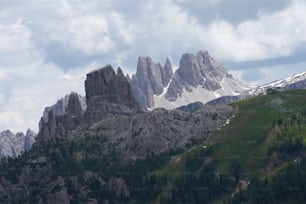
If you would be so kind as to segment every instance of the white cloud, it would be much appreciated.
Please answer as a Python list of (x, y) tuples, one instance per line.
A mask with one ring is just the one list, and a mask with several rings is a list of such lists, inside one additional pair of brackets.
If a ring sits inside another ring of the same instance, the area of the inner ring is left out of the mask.
[(285, 78), (294, 74), (300, 73), (305, 71), (306, 66), (306, 62), (302, 62), (304, 63), (297, 63), (282, 65), (276, 65), (267, 67), (263, 66), (250, 69), (246, 69), (236, 70), (230, 71), (230, 72), (233, 76), (246, 84), (251, 85), (261, 85), (277, 80)]
[(1, 130), (5, 130), (10, 129), (12, 131), (17, 132), (21, 130), (19, 129), (15, 129), (13, 128), (17, 127), (19, 128), (24, 126), (24, 121), (22, 119), (20, 112), (16, 111), (3, 111), (5, 112), (0, 112), (0, 116)]
[(36, 56), (36, 52), (31, 42), (31, 32), (23, 23), (23, 19), (18, 19), (18, 21), (12, 24), (6, 25), (0, 25), (0, 49), (1, 61), (0, 68), (7, 65), (14, 65), (18, 64), (18, 65), (26, 63), (33, 60)]
[(207, 8), (207, 6), (211, 7), (212, 6), (216, 6), (221, 3), (222, 0), (174, 0), (174, 2), (179, 3), (183, 3), (187, 4), (186, 3), (195, 5), (199, 6), (203, 7), (201, 6), (206, 6)]
[[(234, 61), (257, 60), (290, 55), (297, 47), (306, 42), (306, 12), (306, 3), (301, 0), (295, 0), (288, 8), (272, 13), (259, 12), (257, 18), (247, 19), (237, 24), (220, 17), (213, 21), (205, 23), (200, 22), (199, 18), (181, 6), (192, 6), (216, 8), (226, 2), (221, 0), (194, 1), (182, 0), (136, 0), (132, 3), (118, 0), (93, 1), (71, 0), (34, 0), (17, 2), (0, 3), (0, 130), (9, 128), (15, 131), (25, 130), (27, 126), (37, 130), (38, 121), (44, 107), (53, 103), (62, 96), (73, 90), (84, 94), (84, 80), (87, 72), (110, 63), (115, 67), (120, 66), (129, 73), (135, 72), (137, 56), (150, 56), (156, 61), (163, 62), (167, 56), (173, 59), (173, 63), (177, 64), (182, 53), (206, 49), (219, 61)], [(251, 83), (259, 83), (270, 79), (276, 70), (284, 70), (276, 73), (289, 74), (293, 69), (285, 73), (285, 67), (265, 68), (256, 69), (265, 76), (262, 80), (256, 80)], [(235, 71), (242, 78), (249, 73), (245, 70)], [(73, 67), (67, 67), (70, 61), (76, 61)], [(62, 57), (66, 59), (61, 61), (57, 59)]]
[(117, 36), (123, 40), (123, 42), (129, 45), (131, 45), (134, 43), (134, 39), (133, 30), (125, 21), (125, 17), (121, 14), (117, 12), (112, 12), (110, 16), (110, 22), (114, 28), (114, 31), (111, 33), (118, 33)]
[(285, 10), (271, 14), (263, 13), (259, 13), (259, 17), (254, 20), (247, 20), (235, 26), (224, 20), (219, 20), (211, 24), (208, 28), (208, 36), (207, 43), (213, 52), (219, 55), (223, 59), (239, 61), (254, 60), (266, 59), (283, 56), (287, 56), (293, 53), (299, 44), (306, 42), (306, 36), (302, 33), (306, 33), (306, 21), (301, 19), (306, 19), (306, 3), (302, 1), (295, 1), (292, 5)]
[(54, 65), (49, 63), (45, 63), (43, 56), (35, 47), (30, 30), (21, 20), (16, 23), (5, 25), (0, 25), (0, 38), (1, 56), (9, 56), (9, 58), (0, 58), (0, 130), (9, 129), (13, 131), (24, 131), (28, 128), (32, 128), (37, 132), (39, 120), (45, 106), (51, 105), (59, 98), (73, 90), (83, 94), (83, 83), (85, 76), (84, 72), (89, 70), (77, 69), (70, 73), (65, 72), (61, 69)]
[(9, 79), (7, 72), (5, 70), (1, 70), (0, 68), (0, 81), (4, 81)]
[(86, 52), (89, 55), (100, 53), (105, 53), (110, 51), (114, 48), (114, 43), (112, 42), (110, 34), (108, 30), (108, 21), (104, 20), (103, 16), (97, 16), (87, 15), (75, 19), (71, 19), (68, 25), (67, 29), (70, 35), (68, 36), (69, 38), (70, 46), (74, 47)]

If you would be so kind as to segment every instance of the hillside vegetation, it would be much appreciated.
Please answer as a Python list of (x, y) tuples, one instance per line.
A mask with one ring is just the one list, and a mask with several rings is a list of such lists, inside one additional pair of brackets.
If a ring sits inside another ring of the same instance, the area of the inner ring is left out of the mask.
[[(259, 96), (230, 105), (236, 110), (226, 123), (206, 140), (193, 146), (188, 149), (172, 149), (160, 154), (151, 154), (142, 159), (126, 163), (121, 161), (122, 152), (115, 152), (116, 143), (106, 143), (107, 137), (99, 126), (88, 129), (80, 129), (66, 137), (54, 139), (43, 145), (35, 145), (32, 150), (15, 159), (2, 159), (0, 167), (1, 176), (0, 191), (0, 203), (44, 203), (44, 199), (54, 203), (162, 203), (274, 203), (291, 201), (295, 203), (300, 203), (306, 200), (305, 178), (306, 166), (305, 156), (306, 142), (306, 90), (296, 90)], [(71, 136), (76, 134), (84, 135), (74, 140)]]
[[(228, 176), (237, 181), (233, 188), (228, 190), (221, 199), (217, 199), (217, 202), (230, 202), (233, 195), (235, 203), (246, 202), (256, 203), (261, 202), (271, 202), (275, 200), (281, 200), (281, 196), (274, 196), (286, 192), (287, 200), (295, 200), (296, 195), (299, 202), (302, 198), (306, 199), (304, 195), (305, 188), (300, 186), (301, 180), (297, 185), (298, 177), (304, 175), (305, 168), (306, 132), (306, 90), (297, 90), (274, 93), (270, 95), (263, 95), (259, 96), (232, 104), (235, 109), (235, 113), (227, 122), (224, 127), (217, 131), (209, 140), (193, 149), (176, 157), (176, 162), (171, 162), (164, 168), (157, 172), (170, 176), (186, 173), (192, 168), (197, 174), (203, 169), (214, 166), (214, 175), (220, 177)], [(205, 150), (211, 153), (204, 156), (198, 153)], [(281, 180), (283, 185), (276, 185), (275, 182), (280, 183)], [(257, 196), (259, 200), (253, 199)], [(297, 173), (299, 176), (293, 175)]]

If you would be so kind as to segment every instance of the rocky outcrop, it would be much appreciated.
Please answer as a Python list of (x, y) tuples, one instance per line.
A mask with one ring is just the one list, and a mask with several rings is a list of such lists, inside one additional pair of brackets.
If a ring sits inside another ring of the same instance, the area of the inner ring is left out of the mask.
[(167, 58), (163, 69), (163, 84), (164, 86), (168, 85), (168, 84), (174, 73), (173, 72), (173, 67), (170, 60), (168, 59), (170, 58)]
[[(74, 92), (71, 92), (71, 93), (58, 100), (55, 104), (49, 107), (46, 107), (43, 113), (43, 118), (42, 116), (43, 121), (41, 122), (46, 123), (48, 122), (49, 113), (52, 111), (55, 117), (57, 116), (61, 116), (67, 113), (67, 109), (70, 97), (71, 96), (75, 98), (72, 100), (79, 101), (80, 107), (81, 105), (82, 112), (85, 112), (87, 107), (86, 100), (84, 97)], [(72, 107), (71, 107), (72, 109), (74, 108)]]
[(140, 108), (134, 96), (134, 94), (130, 84), (128, 80), (124, 75), (121, 69), (118, 67), (117, 74), (109, 64), (108, 66), (94, 71), (88, 74), (85, 83), (86, 94), (87, 104), (87, 110), (85, 114), (85, 123), (90, 125), (104, 118), (110, 114), (115, 114), (132, 115), (140, 112)]
[(150, 57), (140, 57), (138, 61), (137, 70), (136, 74), (132, 78), (131, 83), (138, 101), (143, 109), (151, 109), (161, 107), (168, 109), (173, 109), (198, 101), (204, 103), (222, 96), (232, 95), (236, 96), (250, 89), (243, 85), (229, 74), (223, 66), (219, 64), (209, 55), (207, 51), (199, 51), (196, 55), (188, 53), (182, 55), (179, 66), (174, 75), (170, 60), (168, 59), (163, 67), (158, 63), (154, 63)]
[(209, 55), (207, 51), (198, 51), (197, 55), (189, 54), (184, 54), (180, 61), (180, 67), (176, 72), (173, 81), (170, 85), (166, 94), (166, 98), (170, 101), (176, 101), (177, 97), (181, 96), (184, 90), (191, 92), (193, 88), (200, 86), (202, 88), (206, 90), (214, 92), (215, 91), (222, 88), (221, 81), (227, 78), (234, 80), (232, 75), (228, 74), (224, 67), (220, 65)]
[(290, 90), (301, 89), (305, 89), (306, 87), (306, 79), (303, 80), (289, 84), (283, 87), (285, 88), (282, 89), (286, 90)]
[(25, 134), (21, 132), (14, 134), (11, 131), (7, 130), (0, 133), (0, 158), (5, 157), (16, 157), (22, 153), (31, 149), (32, 145), (35, 141), (36, 134), (31, 130), (29, 128)]
[(122, 72), (121, 68), (118, 67), (117, 74), (110, 65), (106, 66), (106, 67), (99, 69), (87, 74), (87, 77), (85, 82), (86, 100), (88, 104), (92, 98), (96, 97), (100, 97), (100, 100), (108, 103), (112, 103), (126, 106), (132, 109), (138, 109), (138, 104), (134, 98), (132, 89), (127, 79)]
[(79, 137), (84, 138), (89, 137), (92, 133), (101, 135), (112, 136), (105, 138), (105, 142), (101, 148), (106, 152), (114, 151), (120, 154), (121, 161), (127, 161), (131, 160), (142, 159), (151, 154), (157, 155), (163, 152), (166, 152), (172, 149), (187, 148), (193, 145), (193, 142), (205, 140), (211, 133), (224, 124), (227, 118), (231, 116), (233, 109), (232, 107), (225, 105), (219, 105), (217, 106), (205, 106), (191, 113), (177, 110), (156, 109), (150, 112), (146, 112), (132, 116), (115, 115), (111, 115), (90, 127), (90, 131), (85, 133), (83, 129), (78, 129), (68, 134), (67, 138), (72, 141)]
[(29, 151), (34, 143), (35, 142), (35, 138), (37, 134), (33, 131), (29, 129), (28, 129), (25, 136), (24, 147), (24, 151)]
[[(72, 93), (60, 100), (54, 105), (46, 109), (40, 123), (40, 128), (36, 144), (30, 154), (25, 154), (18, 160), (7, 160), (5, 174), (0, 176), (0, 203), (110, 203), (114, 199), (120, 203), (130, 203), (139, 202), (132, 198), (138, 186), (137, 181), (133, 182), (135, 186), (130, 185), (133, 179), (132, 174), (134, 170), (133, 164), (138, 165), (138, 160), (144, 160), (139, 170), (149, 171), (151, 164), (147, 165), (146, 162), (155, 161), (154, 157), (163, 153), (171, 155), (173, 150), (186, 150), (208, 139), (215, 130), (224, 125), (226, 121), (233, 113), (233, 108), (227, 105), (205, 106), (197, 110), (189, 112), (159, 108), (149, 112), (142, 112), (135, 98), (128, 80), (119, 68), (116, 73), (110, 65), (89, 73), (85, 82), (87, 107), (83, 103), (83, 98), (76, 93)], [(160, 84), (171, 83), (169, 76), (168, 81), (161, 77)], [(166, 73), (170, 76), (170, 68)], [(159, 86), (151, 86), (152, 90)], [(146, 181), (140, 177), (145, 183), (151, 180)]]
[(86, 104), (84, 104), (84, 98), (78, 94), (74, 92), (66, 96), (59, 100), (58, 100), (56, 104), (50, 107), (45, 108), (44, 114), (40, 121), (39, 126), (39, 131), (37, 139), (38, 143), (49, 140), (54, 137), (60, 137), (69, 131), (74, 129), (81, 124), (83, 115), (86, 108)]
[(61, 137), (70, 131), (75, 129), (80, 126), (89, 126), (101, 120), (109, 115), (133, 115), (140, 112), (140, 108), (133, 94), (133, 91), (128, 80), (127, 79), (119, 67), (116, 73), (110, 65), (105, 67), (88, 73), (85, 83), (86, 99), (78, 94), (73, 92), (70, 94), (57, 101), (55, 105), (45, 108), (44, 114), (40, 121), (39, 133), (37, 139), (38, 143), (45, 141), (47, 141), (52, 138)]
[(154, 106), (154, 101), (153, 96), (162, 94), (165, 86), (169, 83), (172, 76), (173, 76), (173, 72), (172, 65), (169, 59), (167, 59), (165, 65), (163, 66), (159, 63), (154, 63), (150, 57), (139, 57), (138, 61), (136, 74), (132, 76), (131, 84), (135, 93), (137, 99), (143, 109)]

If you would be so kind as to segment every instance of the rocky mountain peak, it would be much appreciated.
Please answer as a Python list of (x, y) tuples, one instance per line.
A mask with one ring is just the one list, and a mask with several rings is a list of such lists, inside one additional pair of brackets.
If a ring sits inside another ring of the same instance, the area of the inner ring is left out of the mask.
[(133, 91), (121, 68), (118, 68), (116, 73), (110, 64), (104, 67), (93, 71), (87, 74), (87, 77), (85, 83), (86, 99), (78, 94), (73, 92), (57, 101), (57, 103), (51, 106), (46, 108), (39, 124), (39, 133), (37, 139), (38, 143), (50, 140), (51, 138), (61, 137), (70, 131), (75, 129), (80, 126), (87, 126), (99, 121), (111, 114), (116, 114), (131, 115), (140, 112), (140, 108), (139, 105), (134, 97)]
[(124, 74), (121, 68), (119, 67), (118, 66), (117, 72), (117, 76), (125, 79), (128, 80), (126, 76), (124, 76)]
[(66, 109), (66, 113), (72, 117), (75, 117), (80, 118), (84, 112), (84, 109), (82, 107), (82, 101), (81, 101), (78, 93), (72, 92), (69, 96), (68, 103)]
[(173, 74), (173, 67), (168, 57), (163, 67), (160, 63), (156, 63), (149, 57), (138, 57), (137, 70), (136, 74), (132, 76), (131, 84), (135, 93), (136, 98), (143, 109), (161, 107), (169, 109), (173, 109), (177, 107), (198, 101), (204, 103), (222, 96), (231, 95), (238, 95), (248, 89), (248, 87), (243, 85), (232, 77), (225, 69), (225, 68), (214, 60), (207, 51), (199, 50), (197, 54), (187, 53), (182, 55), (179, 68)]
[(71, 92), (71, 93), (60, 99), (54, 105), (45, 108), (43, 115), (39, 123), (39, 131), (37, 139), (37, 142), (46, 141), (53, 137), (59, 137), (67, 131), (71, 130), (78, 126), (81, 122), (83, 115), (87, 108), (86, 102), (84, 97), (75, 92)]
[(111, 90), (110, 85), (111, 87), (116, 76), (116, 74), (111, 65), (108, 65), (103, 68), (98, 69), (87, 74), (87, 77), (85, 83), (86, 98), (87, 102), (89, 101), (91, 97), (100, 95), (102, 96), (111, 95)]
[(5, 157), (15, 157), (21, 154), (22, 152), (27, 151), (32, 147), (32, 145), (35, 141), (36, 134), (32, 130), (28, 129), (25, 136), (25, 133), (19, 132), (15, 134), (9, 130), (6, 130), (0, 133), (0, 158)]
[(214, 82), (218, 82), (224, 78), (227, 74), (226, 70), (220, 65), (209, 55), (207, 51), (200, 51), (195, 55), (188, 53), (183, 55), (180, 61), (180, 66), (177, 72), (177, 76), (181, 81), (186, 82), (186, 86), (187, 85), (195, 87), (201, 84), (206, 90), (214, 91), (221, 88), (220, 84)]
[(117, 68), (117, 74), (112, 67), (109, 65), (105, 67), (94, 71), (88, 74), (85, 83), (86, 95), (88, 108), (85, 114), (85, 123), (90, 124), (97, 122), (105, 117), (109, 114), (122, 114), (127, 115), (134, 114), (140, 111), (139, 105), (134, 96), (134, 94), (130, 84), (128, 80), (125, 76), (121, 68)]
[(137, 69), (136, 74), (132, 76), (131, 84), (135, 93), (137, 99), (143, 109), (154, 106), (154, 102), (153, 97), (155, 95), (159, 95), (164, 92), (164, 87), (168, 84), (170, 80), (173, 75), (172, 65), (169, 59), (166, 60), (164, 67), (159, 63), (155, 63), (150, 57), (138, 57)]
[(114, 70), (111, 65), (107, 65), (106, 67), (96, 70), (88, 74), (85, 82), (85, 86), (87, 105), (90, 101), (92, 97), (100, 97), (99, 100), (103, 100), (105, 102), (117, 104), (124, 105), (130, 108), (137, 108), (138, 104), (134, 97), (133, 92), (129, 83), (126, 77), (125, 77), (121, 68), (118, 68), (117, 73)]
[(197, 51), (197, 54), (187, 53), (183, 54), (180, 60), (180, 65), (171, 80), (171, 83), (166, 87), (166, 90), (163, 95), (160, 95), (154, 98), (155, 103), (154, 107), (162, 107), (171, 109), (191, 103), (198, 101), (204, 103), (222, 96), (233, 95), (237, 95), (249, 89), (249, 88), (233, 78), (222, 65), (217, 62), (209, 55), (208, 51)]
[(166, 60), (163, 70), (163, 85), (166, 86), (167, 86), (174, 73), (173, 72), (173, 66), (170, 60), (168, 59), (170, 58), (166, 58)]
[(34, 143), (35, 141), (36, 133), (30, 129), (29, 128), (26, 132), (24, 144), (24, 151), (29, 151)]
[[(43, 113), (43, 122), (46, 123), (48, 122), (49, 114), (50, 111), (52, 111), (54, 116), (60, 116), (66, 114), (68, 109), (68, 105), (71, 97), (71, 100), (79, 101), (80, 106), (83, 113), (85, 112), (87, 107), (86, 100), (84, 97), (75, 92), (70, 92), (72, 93), (68, 94), (57, 101), (54, 105), (46, 107)], [(69, 109), (73, 108), (74, 107), (69, 107)], [(72, 106), (73, 104), (69, 105)]]

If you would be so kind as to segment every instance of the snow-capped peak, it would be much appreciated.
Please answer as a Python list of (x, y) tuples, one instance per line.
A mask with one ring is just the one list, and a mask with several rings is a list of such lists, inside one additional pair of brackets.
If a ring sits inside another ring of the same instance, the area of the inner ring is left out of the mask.
[(252, 94), (257, 95), (255, 94), (265, 93), (267, 89), (272, 88), (280, 88), (283, 90), (298, 89), (302, 89), (306, 88), (306, 72), (301, 72), (285, 78), (283, 79), (277, 80), (263, 85), (252, 88), (253, 89), (249, 92)]

